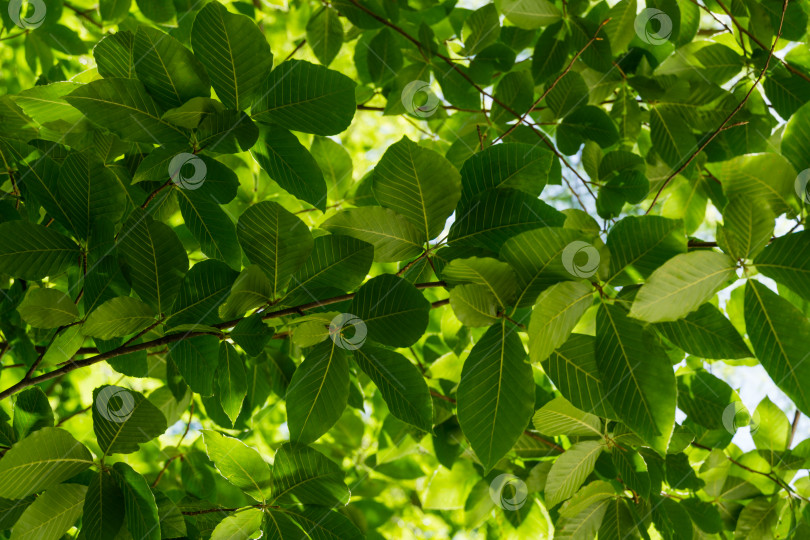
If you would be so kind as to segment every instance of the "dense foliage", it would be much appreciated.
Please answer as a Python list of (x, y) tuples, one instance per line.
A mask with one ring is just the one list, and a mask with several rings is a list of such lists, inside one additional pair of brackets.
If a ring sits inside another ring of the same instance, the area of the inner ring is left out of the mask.
[[(809, 442), (796, 436), (800, 413), (810, 414), (810, 233), (803, 230), (810, 200), (810, 61), (807, 0), (619, 0), (499, 0), (494, 3), (423, 0), (240, 1), (172, 0), (0, 0), (0, 479), (0, 539), (125, 539), (583, 538), (810, 538)], [(750, 411), (716, 366), (760, 365), (794, 405), (784, 411), (766, 396)], [(731, 440), (740, 428), (751, 432), (755, 448), (742, 449)]]

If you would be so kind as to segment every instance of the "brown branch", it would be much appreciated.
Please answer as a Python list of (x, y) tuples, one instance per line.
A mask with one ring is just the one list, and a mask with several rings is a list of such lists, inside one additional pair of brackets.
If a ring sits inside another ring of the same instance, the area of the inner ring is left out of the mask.
[[(91, 357), (62, 364), (59, 368), (35, 377), (31, 376), (41, 360), (43, 353), (20, 381), (0, 393), (0, 401), (14, 394), (20, 390), (60, 376), (75, 370), (85, 367), (126, 354), (169, 344), (188, 338), (213, 334), (205, 331), (171, 334), (145, 342), (139, 344), (123, 345), (112, 350)], [(298, 314), (307, 310), (352, 299), (356, 293), (349, 293), (335, 297), (267, 313), (262, 316), (263, 320)], [(418, 289), (422, 289), (446, 286), (444, 281), (413, 284)], [(232, 328), (245, 317), (233, 320), (212, 325), (219, 329)], [(214, 334), (221, 338), (221, 334)]]
[(103, 28), (103, 24), (93, 19), (88, 13), (94, 10), (83, 10), (67, 2), (63, 2), (63, 6), (74, 12), (78, 16), (86, 20), (95, 26), (99, 28)]
[(795, 412), (793, 422), (792, 420), (790, 435), (787, 443), (787, 447), (790, 448), (792, 445), (798, 426), (799, 421), (801, 416), (801, 412), (797, 409)]
[(740, 102), (730, 114), (726, 117), (722, 123), (689, 157), (679, 168), (667, 177), (657, 192), (650, 206), (644, 214), (648, 214), (656, 204), (661, 194), (674, 177), (681, 173), (714, 139), (723, 130), (726, 125), (745, 105), (753, 92), (757, 87), (768, 69), (771, 61), (774, 55), (775, 47), (782, 33), (783, 26), (788, 0), (784, 0), (783, 5), (779, 28), (776, 36), (770, 49), (768, 57), (762, 70), (754, 83)]

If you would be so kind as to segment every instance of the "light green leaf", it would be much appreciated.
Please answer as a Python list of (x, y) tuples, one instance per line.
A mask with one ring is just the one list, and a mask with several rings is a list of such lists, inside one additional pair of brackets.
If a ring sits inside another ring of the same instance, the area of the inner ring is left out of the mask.
[(406, 357), (393, 351), (370, 345), (366, 345), (355, 350), (353, 356), (359, 367), (365, 372), (378, 388), (392, 415), (407, 423), (429, 432), (433, 424), (433, 406), (428, 387), (422, 374)]
[(264, 502), (270, 497), (272, 484), (270, 468), (257, 451), (247, 446), (240, 440), (223, 435), (211, 430), (203, 430), (202, 432), (208, 455), (220, 473), (230, 482), (258, 501)]
[(446, 220), (452, 213), (460, 197), (461, 189), (460, 174), (450, 162), (435, 151), (422, 147), (404, 137), (388, 148), (374, 170), (373, 183), (373, 194), (381, 206), (390, 208), (412, 222), (420, 232), (425, 241), (435, 238), (444, 228)]
[(731, 279), (736, 277), (734, 261), (726, 255), (712, 251), (697, 251), (677, 255), (655, 270), (638, 293), (630, 311), (631, 317), (650, 322), (674, 321), (682, 318), (710, 299)]
[(253, 118), (260, 121), (275, 123), (290, 130), (327, 136), (339, 134), (350, 125), (356, 109), (355, 96), (355, 82), (341, 73), (301, 60), (289, 60), (279, 65), (266, 77), (260, 91), (260, 98), (254, 102), (251, 109)]
[(499, 305), (503, 308), (510, 304), (516, 294), (515, 275), (512, 269), (508, 264), (489, 257), (473, 257), (464, 259), (454, 259), (441, 270), (442, 277), (450, 286), (462, 283), (470, 283), (485, 286), (490, 293), (494, 296)]
[(130, 31), (120, 31), (113, 34), (109, 34), (102, 38), (93, 49), (93, 55), (96, 61), (99, 74), (106, 78), (135, 79), (134, 42), (134, 34)]
[(263, 79), (272, 66), (273, 56), (265, 36), (253, 21), (244, 15), (231, 13), (217, 1), (206, 4), (196, 15), (191, 32), (191, 42), (195, 55), (207, 69), (211, 77), (211, 82), (220, 100), (230, 109), (245, 110), (258, 94)]
[(58, 232), (33, 223), (20, 221), (12, 221), (0, 224), (0, 271), (14, 277), (29, 280), (39, 280), (48, 276), (54, 276), (79, 263), (80, 253), (78, 246), (70, 239)]
[(496, 298), (487, 286), (472, 284), (464, 284), (453, 287), (450, 291), (449, 296), (450, 304), (457, 318), (465, 325), (474, 327), (481, 326), (489, 326), (498, 320), (497, 315), (498, 311)]
[(738, 197), (730, 200), (723, 210), (724, 225), (718, 227), (717, 237), (718, 243), (724, 252), (736, 259), (755, 258), (770, 241), (774, 231), (774, 216), (769, 207), (756, 200)]
[(583, 282), (565, 281), (552, 286), (541, 293), (532, 311), (530, 322), (528, 327), (530, 359), (532, 363), (543, 361), (556, 349), (566, 341), (584, 313), (593, 304), (593, 291), (591, 286)]
[(346, 406), (349, 393), (349, 367), (345, 351), (330, 340), (318, 345), (311, 350), (295, 371), (286, 394), (288, 426), (291, 440), (305, 444), (316, 441), (337, 422)]
[(655, 450), (663, 455), (666, 451), (674, 423), (676, 400), (675, 378), (669, 358), (638, 323), (629, 318), (621, 306), (603, 304), (598, 310), (596, 320), (596, 361), (602, 383), (606, 391), (606, 398), (620, 419)]
[(233, 283), (230, 294), (224, 304), (220, 306), (219, 311), (221, 318), (226, 321), (243, 314), (247, 311), (267, 303), (273, 295), (272, 285), (261, 269), (256, 265), (247, 265)]
[(82, 507), (87, 487), (79, 484), (62, 484), (51, 488), (36, 499), (23, 513), (12, 530), (11, 539), (16, 540), (58, 540), (72, 527), (82, 513)]
[(777, 216), (789, 210), (795, 203), (794, 185), (797, 175), (796, 171), (784, 157), (776, 153), (751, 154), (737, 157), (724, 162), (713, 170), (715, 175), (722, 185), (724, 194), (731, 200), (738, 198), (747, 198), (758, 201), (765, 205), (770, 206), (773, 214)]
[(20, 499), (56, 485), (82, 472), (93, 464), (92, 456), (85, 446), (77, 441), (69, 432), (58, 428), (46, 427), (32, 433), (27, 437), (13, 445), (0, 461), (0, 497), (11, 499)]
[(556, 397), (538, 410), (533, 417), (533, 423), (536, 429), (541, 433), (552, 436), (564, 435), (569, 436), (579, 436), (602, 437), (602, 422), (597, 416), (580, 410), (573, 406), (569, 401), (562, 397)]
[(687, 252), (687, 244), (682, 222), (657, 216), (629, 216), (622, 219), (611, 228), (607, 240), (607, 246), (611, 254), (610, 265), (610, 281), (619, 285), (632, 283), (647, 277), (668, 260), (678, 254)]
[(464, 363), (457, 392), (458, 416), (461, 428), (485, 470), (489, 471), (510, 451), (528, 424), (533, 411), (534, 387), (530, 365), (525, 361), (526, 355), (517, 333), (502, 320), (500, 324), (492, 325), (474, 346)]
[(566, 452), (556, 459), (549, 472), (545, 488), (545, 496), (546, 506), (550, 508), (571, 497), (580, 487), (588, 475), (592, 472), (597, 459), (604, 448), (604, 441), (580, 441), (571, 446)]
[(215, 527), (210, 536), (211, 540), (248, 540), (258, 531), (261, 526), (264, 513), (262, 509), (247, 507), (239, 510), (225, 518)]
[(776, 385), (788, 395), (799, 410), (807, 414), (810, 409), (810, 398), (807, 394), (810, 380), (810, 365), (806, 361), (810, 355), (804, 339), (810, 331), (810, 320), (790, 303), (757, 281), (749, 280), (745, 288), (744, 312), (746, 328), (754, 351), (758, 360)]
[(155, 313), (147, 304), (135, 298), (129, 297), (116, 297), (105, 302), (90, 314), (82, 327), (82, 331), (86, 335), (106, 340), (118, 337), (123, 337), (138, 332), (153, 323), (155, 319)]
[(396, 262), (419, 255), (423, 250), (424, 241), (418, 228), (403, 216), (389, 209), (375, 206), (366, 206), (344, 210), (336, 214), (322, 224), (323, 228), (335, 234), (347, 235), (369, 243), (374, 246), (374, 260), (378, 262)]
[(69, 296), (59, 290), (36, 287), (30, 289), (17, 309), (24, 321), (36, 328), (43, 328), (47, 329), (60, 327), (71, 323), (78, 319), (79, 314), (76, 306)]
[(287, 285), (292, 275), (305, 263), (313, 248), (313, 238), (308, 228), (302, 221), (279, 204), (271, 201), (264, 201), (251, 206), (240, 216), (237, 231), (237, 237), (248, 259), (261, 268), (269, 279), (272, 287), (272, 297), (276, 298)]
[(552, 3), (547, 0), (501, 0), (499, 9), (506, 19), (519, 28), (527, 29), (531, 30), (544, 27), (555, 22), (561, 18), (561, 14), (558, 8)]

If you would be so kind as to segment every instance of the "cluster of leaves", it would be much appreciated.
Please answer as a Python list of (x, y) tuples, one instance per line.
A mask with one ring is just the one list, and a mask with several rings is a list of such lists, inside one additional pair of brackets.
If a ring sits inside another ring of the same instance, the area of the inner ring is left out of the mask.
[[(750, 414), (733, 388), (709, 371), (711, 362), (761, 366), (801, 413), (809, 414), (810, 233), (805, 231), (810, 135), (810, 67), (807, 1), (651, 0), (644, 11), (635, 1), (502, 0), (473, 9), (435, 0), (295, 0), (288, 3), (140, 0), (0, 2), (0, 187), (0, 333), (0, 538), (58, 540), (74, 528), (82, 539), (398, 538), (463, 534), (519, 538), (806, 538), (810, 533), (810, 481), (795, 476), (810, 461), (810, 442), (794, 440), (796, 425), (767, 397)], [(730, 441), (751, 416), (755, 449), (745, 452)]]

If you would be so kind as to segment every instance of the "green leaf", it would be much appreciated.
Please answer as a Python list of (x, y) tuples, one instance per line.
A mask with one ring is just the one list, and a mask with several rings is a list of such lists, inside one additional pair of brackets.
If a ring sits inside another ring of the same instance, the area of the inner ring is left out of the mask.
[(589, 93), (589, 89), (581, 75), (575, 72), (567, 72), (549, 92), (546, 98), (549, 107), (554, 114), (554, 118), (561, 118), (568, 114), (581, 105), (587, 104)]
[(734, 359), (749, 358), (751, 353), (740, 335), (731, 323), (716, 306), (710, 303), (705, 303), (696, 310), (685, 317), (676, 321), (656, 323), (655, 328), (677, 346), (690, 354), (709, 359)]
[(82, 328), (82, 332), (86, 335), (106, 340), (118, 337), (124, 337), (142, 330), (154, 322), (155, 318), (155, 313), (147, 304), (135, 298), (129, 297), (116, 297), (105, 302), (89, 315)]
[(777, 524), (779, 516), (777, 510), (779, 499), (769, 499), (763, 496), (755, 498), (743, 508), (737, 519), (735, 531), (735, 538), (741, 539), (744, 538), (774, 538), (773, 534), (773, 530)]
[(327, 195), (326, 184), (323, 178), (323, 174), (315, 160), (309, 152), (298, 140), (296, 136), (282, 127), (271, 124), (260, 128), (260, 137), (255, 147), (251, 152), (253, 156), (270, 177), (291, 194), (311, 204), (323, 212), (325, 208)]
[(244, 508), (230, 515), (221, 521), (211, 533), (211, 540), (248, 540), (258, 531), (261, 526), (264, 513), (260, 508)]
[(486, 285), (464, 284), (453, 287), (450, 291), (449, 296), (450, 304), (457, 318), (464, 324), (471, 327), (484, 326), (489, 326), (498, 320), (498, 311), (496, 299), (494, 295)]
[(96, 61), (99, 74), (106, 78), (135, 78), (134, 51), (134, 34), (130, 31), (121, 31), (106, 36), (93, 48), (93, 54)]
[(239, 315), (243, 314), (247, 311), (267, 303), (273, 295), (272, 285), (267, 277), (257, 265), (248, 265), (241, 272), (232, 285), (230, 294), (224, 304), (219, 307), (219, 314), (223, 320), (230, 320)]
[(557, 21), (561, 18), (561, 14), (558, 8), (552, 3), (547, 0), (500, 0), (500, 9), (507, 20), (519, 28), (528, 29), (535, 29), (544, 27)]
[(188, 259), (185, 250), (175, 232), (170, 227), (159, 221), (154, 220), (147, 214), (137, 209), (131, 213), (122, 229), (128, 233), (119, 235), (119, 246), (125, 269), (125, 274), (134, 291), (159, 314), (168, 312), (179, 292), (183, 278), (188, 268)]
[(92, 224), (91, 220), (106, 219), (113, 223), (117, 222), (122, 216), (126, 203), (126, 193), (116, 179), (114, 174), (99, 160), (77, 152), (71, 152), (62, 164), (59, 175), (59, 195), (63, 203), (65, 211), (70, 218), (72, 228), (79, 237), (85, 239), (89, 237)]
[[(651, 108), (650, 113), (650, 135), (653, 147), (662, 160), (674, 170), (680, 168), (697, 147), (697, 142), (689, 126), (683, 118), (674, 108), (664, 105)], [(687, 174), (689, 169), (685, 169), (683, 174)]]
[[(696, 423), (709, 429), (724, 429), (724, 423), (728, 423), (727, 410), (743, 410), (742, 404), (738, 395), (728, 384), (703, 369), (679, 374), (677, 378), (678, 390), (678, 406)], [(734, 409), (729, 409), (730, 404), (734, 404)]]
[(112, 476), (106, 472), (102, 471), (95, 474), (88, 485), (83, 507), (83, 519), (82, 534), (89, 540), (104, 540), (110, 538), (114, 538), (120, 529), (125, 519), (125, 507), (124, 496)]
[(173, 37), (157, 29), (142, 25), (137, 28), (134, 40), (134, 54), (137, 59), (135, 66), (137, 76), (157, 102), (165, 109), (179, 106), (194, 97), (210, 97), (210, 81), (203, 65), (189, 50)]
[(579, 436), (602, 437), (602, 422), (597, 416), (580, 410), (573, 406), (569, 401), (562, 397), (557, 397), (547, 403), (536, 412), (533, 417), (533, 423), (536, 429), (541, 433), (552, 436), (564, 435), (569, 436)]
[(31, 387), (19, 393), (14, 404), (13, 422), (14, 432), (18, 440), (22, 440), (31, 433), (36, 431), (44, 427), (53, 427), (54, 423), (54, 416), (47, 397), (43, 391), (38, 387)]
[(581, 233), (575, 230), (558, 227), (544, 227), (516, 235), (505, 242), (500, 251), (500, 257), (514, 269), (517, 279), (519, 294), (514, 304), (519, 307), (528, 307), (534, 304), (539, 294), (555, 283), (570, 280), (573, 276), (565, 268), (562, 261), (562, 254), (571, 243), (581, 238)]
[(612, 410), (606, 398), (607, 394), (604, 390), (595, 359), (595, 340), (593, 336), (578, 334), (572, 334), (570, 338), (550, 355), (543, 363), (543, 368), (562, 395), (568, 399), (578, 409), (600, 416), (614, 418), (615, 414)]
[[(758, 450), (767, 454), (779, 453), (788, 449), (789, 440), (791, 431), (791, 424), (784, 412), (766, 396), (758, 405), (754, 414), (759, 421), (759, 428), (751, 435)], [(771, 459), (772, 462), (778, 461), (778, 457), (776, 460)]]
[(516, 296), (515, 275), (512, 269), (508, 264), (489, 257), (472, 257), (463, 259), (454, 259), (442, 269), (441, 275), (450, 286), (462, 283), (470, 283), (485, 286), (489, 292), (493, 295), (501, 308), (505, 308)]
[(297, 217), (289, 212), (276, 202), (264, 201), (249, 207), (239, 218), (237, 236), (248, 260), (261, 268), (269, 279), (272, 287), (272, 297), (276, 298), (286, 286), (293, 274), (305, 263), (313, 248), (312, 236), (307, 226)]
[(290, 495), (302, 503), (327, 506), (344, 505), (348, 503), (350, 494), (344, 482), (344, 473), (340, 466), (315, 449), (295, 443), (286, 443), (277, 450), (274, 458), (272, 479), (273, 483), (273, 501), (290, 501)]
[(517, 333), (502, 320), (500, 324), (492, 325), (474, 346), (464, 363), (457, 392), (459, 423), (472, 448), (486, 471), (491, 470), (512, 448), (527, 426), (533, 411), (534, 391), (531, 366), (525, 361), (526, 355)]
[(479, 194), (457, 208), (457, 217), (450, 229), (448, 239), (453, 244), (473, 245), (491, 250), (498, 250), (510, 238), (522, 232), (543, 227), (561, 227), (565, 220), (565, 215), (538, 199), (520, 191), (509, 189), (497, 189)]
[(112, 466), (113, 477), (124, 498), (124, 511), (126, 528), (133, 538), (140, 538), (144, 540), (161, 540), (161, 534), (159, 516), (155, 498), (144, 477), (138, 473), (127, 464), (119, 461)]
[(226, 8), (217, 2), (207, 3), (196, 15), (191, 32), (191, 42), (195, 55), (207, 69), (218, 98), (230, 109), (245, 110), (257, 95), (263, 79), (272, 66), (273, 56), (264, 34), (251, 19), (243, 15), (230, 13)]
[(564, 118), (557, 128), (557, 146), (563, 154), (570, 155), (576, 153), (582, 143), (587, 139), (596, 142), (600, 147), (605, 148), (619, 141), (618, 130), (610, 117), (601, 109), (595, 106), (585, 105), (573, 111)]
[(203, 430), (202, 434), (208, 455), (220, 473), (230, 482), (258, 501), (264, 502), (270, 499), (272, 482), (270, 469), (259, 453), (239, 440), (218, 433), (210, 430)]
[(795, 191), (794, 186), (797, 175), (793, 167), (782, 155), (770, 153), (751, 154), (734, 158), (724, 162), (712, 171), (722, 185), (724, 194), (731, 200), (738, 198), (746, 198), (758, 201), (762, 204), (770, 207), (773, 214), (777, 216), (789, 210), (794, 204)]
[(161, 119), (161, 111), (142, 83), (134, 79), (111, 78), (94, 81), (80, 87), (65, 97), (66, 101), (78, 109), (93, 122), (108, 129), (125, 140), (153, 144), (183, 143), (188, 140), (188, 132)]
[[(323, 507), (315, 506), (305, 506), (300, 509), (287, 509), (280, 511), (274, 511), (270, 513), (270, 520), (280, 514), (294, 521), (300, 529), (294, 529), (296, 535), (300, 535), (301, 528), (312, 538), (327, 540), (361, 540), (365, 537), (356, 527), (350, 519), (342, 514)], [(271, 532), (268, 538), (287, 538), (288, 536), (273, 535), (278, 529), (274, 527), (268, 527)], [(286, 524), (281, 528), (287, 533), (291, 533), (289, 522), (281, 522)], [(291, 539), (297, 536), (289, 536)]]
[(345, 351), (330, 340), (319, 344), (312, 349), (295, 371), (286, 393), (287, 411), (287, 419), (291, 440), (306, 444), (316, 441), (337, 422), (346, 406), (349, 393), (349, 367)]
[(665, 263), (652, 273), (638, 293), (630, 311), (631, 317), (650, 322), (674, 321), (682, 318), (710, 299), (732, 278), (736, 278), (734, 261), (726, 255), (711, 251), (696, 251), (677, 255)]
[(79, 315), (77, 308), (69, 296), (55, 289), (37, 288), (31, 288), (22, 302), (17, 308), (23, 320), (35, 328), (43, 328), (47, 329), (60, 327), (71, 323), (78, 319)]
[(183, 339), (172, 346), (169, 351), (170, 357), (191, 389), (204, 396), (209, 396), (213, 394), (213, 388), (214, 376), (218, 360), (219, 340), (216, 336), (203, 335)]
[(395, 347), (406, 347), (412, 345), (422, 336), (428, 325), (431, 305), (425, 298), (421, 292), (405, 279), (391, 274), (384, 274), (369, 280), (360, 287), (353, 298), (349, 310), (365, 324), (370, 339), (379, 343)]
[(273, 330), (262, 322), (262, 316), (259, 312), (241, 320), (233, 329), (230, 334), (230, 338), (244, 350), (250, 356), (257, 356), (263, 351), (266, 344), (273, 337)]
[(36, 499), (23, 513), (13, 528), (11, 538), (15, 540), (59, 540), (73, 525), (82, 513), (82, 507), (87, 489), (86, 486), (75, 484), (62, 484), (51, 488)]
[(625, 485), (643, 497), (649, 497), (650, 493), (651, 481), (647, 466), (643, 458), (637, 451), (630, 449), (624, 450), (617, 448), (612, 451), (612, 461)]
[(805, 361), (810, 354), (803, 339), (810, 330), (810, 320), (790, 303), (757, 281), (749, 280), (745, 288), (744, 310), (746, 327), (752, 347), (760, 363), (776, 385), (788, 395), (799, 410), (803, 412), (810, 410), (810, 401), (806, 394), (810, 377), (810, 366)]
[(466, 18), (464, 22), (465, 30), (464, 28), (463, 38), (466, 54), (470, 56), (475, 55), (492, 43), (497, 39), (499, 27), (499, 17), (498, 12), (494, 4), (487, 4), (482, 7), (470, 13)]
[(166, 418), (161, 411), (141, 394), (118, 386), (105, 385), (95, 389), (93, 393), (93, 426), (100, 448), (106, 454), (122, 453), (126, 454), (138, 451), (140, 443), (147, 442), (164, 433), (167, 428)]
[(116, 21), (125, 17), (129, 12), (131, 5), (131, 0), (99, 0), (99, 13), (103, 21)]
[(219, 361), (217, 369), (217, 380), (220, 401), (223, 410), (234, 424), (240, 412), (247, 392), (247, 382), (243, 358), (230, 343), (222, 342), (219, 348)]
[(606, 396), (608, 401), (621, 420), (648, 443), (653, 449), (663, 455), (666, 451), (674, 423), (676, 394), (675, 378), (669, 359), (649, 334), (645, 334), (644, 328), (627, 316), (623, 307), (604, 304), (598, 310), (596, 318), (596, 361), (602, 383), (609, 391)]
[(763, 274), (786, 286), (806, 300), (810, 300), (810, 286), (807, 279), (810, 275), (810, 231), (802, 231), (777, 238), (754, 259), (755, 268)]
[(218, 200), (204, 189), (196, 190), (176, 189), (179, 206), (184, 221), (193, 235), (200, 244), (201, 251), (211, 258), (222, 260), (233, 268), (239, 268), (241, 261), (241, 251), (237, 240), (236, 229), (231, 219), (221, 207)]
[(604, 32), (610, 43), (613, 54), (626, 50), (633, 38), (635, 30), (635, 22), (637, 14), (637, 4), (636, 0), (622, 0), (613, 6), (608, 12), (606, 17), (609, 21), (604, 28)]
[(61, 428), (44, 427), (13, 445), (0, 461), (0, 497), (12, 499), (20, 499), (56, 485), (76, 475), (93, 465), (93, 458), (85, 446), (77, 441), (71, 434)]
[(378, 388), (383, 399), (392, 415), (407, 423), (429, 432), (433, 424), (433, 406), (428, 387), (422, 374), (407, 358), (396, 352), (370, 345), (366, 345), (353, 351), (353, 356), (359, 367), (365, 372)]
[(332, 288), (344, 291), (350, 291), (356, 288), (365, 278), (371, 267), (373, 256), (373, 247), (367, 243), (348, 236), (338, 235), (324, 235), (314, 239), (313, 251), (302, 268), (297, 272), (293, 276), (285, 298), (294, 298), (298, 297), (313, 300), (312, 294), (319, 289), (326, 288)]
[(521, 143), (505, 143), (490, 146), (466, 160), (461, 170), (461, 201), (465, 202), (478, 194), (494, 188), (509, 188), (519, 190), (537, 197), (554, 174), (556, 160), (554, 154), (542, 147)]
[(532, 312), (530, 322), (528, 327), (530, 359), (532, 363), (543, 361), (556, 349), (566, 341), (584, 313), (593, 303), (593, 288), (586, 283), (566, 281), (553, 285), (540, 294)]
[(435, 151), (421, 147), (404, 136), (400, 141), (390, 146), (374, 169), (373, 184), (374, 197), (384, 207), (390, 208), (412, 222), (420, 232), (425, 241), (435, 238), (444, 228), (447, 219), (452, 213), (460, 197), (461, 189), (460, 174), (450, 162)]
[[(807, 162), (806, 157), (809, 150), (810, 152), (810, 136), (808, 136), (808, 126), (810, 123), (810, 105), (804, 104), (790, 117), (784, 130), (781, 149), (782, 153), (793, 165), (798, 170), (803, 170), (807, 168)], [(807, 99), (805, 94), (802, 99)]]
[(172, 306), (171, 314), (165, 322), (167, 328), (188, 324), (193, 325), (207, 325), (214, 324), (220, 321), (216, 310), (226, 299), (232, 286), (237, 278), (237, 273), (224, 263), (208, 259), (195, 264), (185, 276), (177, 298)]
[(755, 258), (770, 241), (774, 230), (774, 217), (769, 208), (758, 201), (745, 198), (735, 198), (730, 200), (723, 210), (724, 225), (718, 227), (717, 240), (723, 251), (736, 259)]
[(418, 228), (407, 219), (399, 214), (389, 209), (375, 206), (366, 206), (341, 211), (324, 222), (321, 227), (333, 233), (350, 236), (374, 245), (374, 260), (378, 262), (395, 262), (414, 257), (422, 253), (424, 241)]
[(571, 497), (580, 487), (593, 470), (596, 460), (604, 448), (604, 441), (580, 441), (571, 446), (568, 450), (555, 460), (549, 472), (545, 487), (545, 498), (546, 506), (550, 508)]
[(368, 53), (366, 60), (369, 75), (372, 81), (378, 84), (384, 81), (394, 78), (403, 66), (403, 57), (398, 38), (394, 31), (388, 28), (383, 28), (376, 33), (368, 42)]
[(282, 63), (271, 72), (264, 81), (260, 91), (261, 97), (251, 106), (252, 116), (257, 120), (275, 123), (287, 129), (320, 135), (336, 135), (345, 130), (351, 123), (356, 109), (355, 96), (355, 82), (341, 73), (305, 61), (291, 60)]
[(542, 83), (561, 71), (565, 65), (571, 48), (569, 38), (570, 32), (567, 25), (564, 25), (563, 21), (557, 21), (544, 29), (536, 43), (532, 57), (531, 71), (535, 82)]
[(315, 55), (324, 66), (328, 66), (332, 62), (339, 52), (342, 46), (344, 38), (344, 31), (337, 12), (333, 8), (325, 7), (313, 13), (306, 26), (307, 42)]
[(610, 261), (611, 277), (609, 281), (619, 284), (632, 283), (641, 279), (645, 279), (668, 260), (676, 255), (686, 252), (687, 244), (682, 222), (657, 216), (629, 216), (622, 219), (611, 228), (607, 238), (607, 245), (611, 256)]
[(29, 222), (12, 221), (0, 224), (0, 271), (13, 277), (29, 280), (39, 280), (48, 276), (54, 276), (78, 264), (80, 257), (79, 247), (70, 239), (58, 232)]

